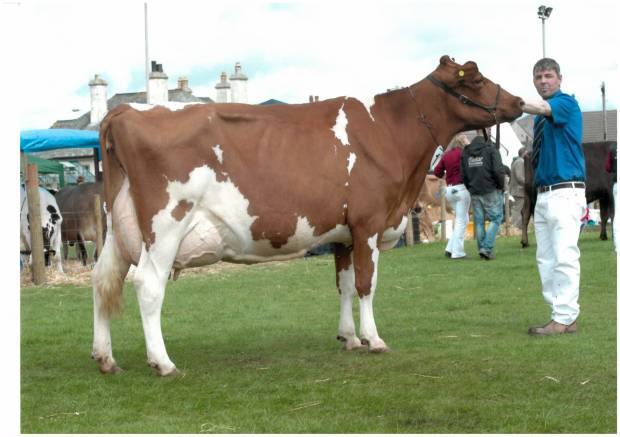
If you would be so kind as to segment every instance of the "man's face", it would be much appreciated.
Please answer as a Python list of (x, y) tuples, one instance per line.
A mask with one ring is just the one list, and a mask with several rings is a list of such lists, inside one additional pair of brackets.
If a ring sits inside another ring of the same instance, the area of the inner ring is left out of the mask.
[(546, 99), (552, 96), (560, 87), (562, 79), (556, 72), (555, 70), (539, 70), (534, 73), (533, 81), (536, 89), (540, 96)]

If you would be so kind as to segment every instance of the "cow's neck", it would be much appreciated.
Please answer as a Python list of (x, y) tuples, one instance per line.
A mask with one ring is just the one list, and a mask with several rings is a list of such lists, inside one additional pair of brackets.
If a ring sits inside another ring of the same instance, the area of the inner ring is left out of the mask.
[(427, 81), (423, 80), (407, 88), (377, 96), (375, 99), (381, 111), (382, 119), (397, 145), (402, 171), (406, 181), (403, 190), (403, 199), (407, 204), (411, 208), (421, 189), (433, 155), (438, 145), (446, 146), (456, 133), (462, 130), (464, 125), (448, 113), (447, 95)]

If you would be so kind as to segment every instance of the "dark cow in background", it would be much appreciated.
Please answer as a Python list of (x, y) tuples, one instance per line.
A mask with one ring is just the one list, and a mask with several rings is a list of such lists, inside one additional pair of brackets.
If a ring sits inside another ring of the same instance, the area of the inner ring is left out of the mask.
[[(614, 209), (612, 189), (613, 181), (611, 174), (605, 171), (605, 162), (611, 146), (615, 141), (585, 143), (582, 145), (586, 164), (586, 201), (590, 203), (598, 200), (600, 205), (600, 240), (608, 240), (606, 226), (608, 219), (614, 219)], [(525, 194), (524, 205), (522, 211), (523, 226), (521, 243), (523, 248), (529, 246), (527, 227), (531, 217), (534, 213), (537, 195), (536, 191), (533, 185), (533, 170), (529, 151), (524, 156), (525, 182), (524, 190)]]
[[(96, 220), (94, 203), (96, 194), (99, 194), (103, 205), (103, 181), (91, 183), (84, 183), (65, 187), (56, 194), (56, 199), (64, 219), (62, 230), (62, 237), (64, 257), (67, 260), (68, 250), (68, 246), (77, 245), (76, 250), (79, 259), (81, 259), (83, 265), (86, 265), (88, 256), (85, 244), (86, 240), (96, 243), (97, 239), (96, 228)], [(96, 261), (100, 248), (95, 247), (94, 257)], [(106, 225), (105, 220), (101, 220), (105, 237)], [(104, 217), (104, 211), (102, 206), (99, 213)]]

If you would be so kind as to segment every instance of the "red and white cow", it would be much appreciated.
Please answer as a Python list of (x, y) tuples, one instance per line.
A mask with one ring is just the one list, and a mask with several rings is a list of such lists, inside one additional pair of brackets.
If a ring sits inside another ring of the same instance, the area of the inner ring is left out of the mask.
[[(375, 96), (373, 104), (366, 106), (355, 98), (341, 97), (310, 104), (260, 106), (237, 104), (190, 105), (175, 111), (160, 106), (143, 111), (122, 104), (108, 114), (100, 126), (108, 231), (103, 250), (93, 272), (94, 316), (93, 358), (97, 360), (101, 373), (117, 373), (120, 369), (113, 358), (110, 333), (110, 314), (119, 308), (122, 298), (122, 285), (131, 264), (137, 265), (134, 277), (146, 341), (148, 362), (160, 376), (177, 372), (166, 351), (160, 325), (160, 316), (166, 282), (172, 270), (224, 261), (251, 263), (302, 257), (310, 247), (335, 242), (336, 283), (342, 297), (338, 337), (349, 350), (366, 344), (372, 353), (389, 350), (377, 331), (372, 309), (380, 250), (391, 248), (397, 242), (406, 225), (406, 214), (418, 195), (437, 144), (446, 144), (458, 132), (513, 120), (521, 115), (521, 99), (508, 93), (482, 75), (473, 61), (460, 66), (445, 55), (436, 70), (415, 85)], [(360, 326), (358, 338), (352, 312), (352, 300), (356, 291), (360, 299)]]

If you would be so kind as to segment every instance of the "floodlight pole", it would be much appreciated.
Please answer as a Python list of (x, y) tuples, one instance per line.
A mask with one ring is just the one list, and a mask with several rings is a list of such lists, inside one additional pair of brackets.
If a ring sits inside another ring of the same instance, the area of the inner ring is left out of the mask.
[(546, 43), (545, 26), (545, 22), (550, 16), (551, 12), (553, 8), (544, 6), (545, 5), (541, 5), (538, 9), (538, 16), (542, 21), (542, 32), (543, 54), (543, 58), (547, 57), (546, 56)]
[[(146, 1), (144, 4), (144, 18), (145, 40), (145, 91), (148, 95), (149, 66), (148, 43), (148, 20), (147, 5)], [(148, 101), (148, 96), (147, 99)]]

